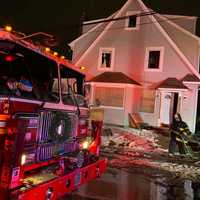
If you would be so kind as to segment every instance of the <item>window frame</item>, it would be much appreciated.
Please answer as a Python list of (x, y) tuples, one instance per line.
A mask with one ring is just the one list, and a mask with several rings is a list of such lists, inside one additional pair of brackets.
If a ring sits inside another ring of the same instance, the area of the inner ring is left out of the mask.
[(114, 106), (104, 105), (100, 105), (101, 107), (106, 108), (120, 109), (124, 110), (125, 104), (126, 92), (126, 88), (124, 86), (109, 84), (110, 85), (104, 84), (97, 84), (96, 86), (96, 83), (94, 87), (93, 98), (93, 102), (95, 101), (96, 93), (96, 88), (106, 88), (113, 89), (111, 88), (120, 89), (118, 88), (123, 89), (123, 99), (122, 99), (123, 101), (122, 106)]
[[(163, 70), (164, 54), (164, 47), (162, 46), (158, 47), (147, 47), (145, 53), (144, 67), (144, 71), (153, 72), (162, 72)], [(159, 64), (158, 68), (149, 68), (149, 58), (150, 52), (152, 52), (153, 51), (159, 51), (160, 53)]]
[[(129, 22), (130, 18), (128, 17), (126, 18), (125, 23), (125, 30), (139, 30), (140, 26), (140, 16), (136, 16), (136, 26), (134, 27), (129, 27)], [(139, 11), (128, 11), (127, 13), (126, 11), (126, 16), (135, 15), (139, 14), (141, 12)]]
[[(114, 70), (114, 66), (115, 52), (115, 48), (109, 47), (100, 47), (99, 50), (98, 66), (98, 71), (112, 71)], [(110, 67), (102, 67), (102, 56), (103, 52), (106, 52), (107, 51), (111, 52), (111, 62)]]

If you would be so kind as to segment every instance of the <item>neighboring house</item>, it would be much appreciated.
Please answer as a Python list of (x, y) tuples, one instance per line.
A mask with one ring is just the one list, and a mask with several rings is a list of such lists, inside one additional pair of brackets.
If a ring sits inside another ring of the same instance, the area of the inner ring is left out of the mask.
[[(97, 98), (100, 100), (101, 104), (105, 111), (105, 123), (121, 125), (128, 125), (128, 113), (139, 113), (144, 121), (153, 126), (159, 126), (162, 124), (170, 124), (172, 117), (175, 112), (179, 112), (184, 120), (188, 123), (190, 128), (194, 133), (196, 124), (198, 93), (198, 89), (200, 84), (199, 65), (199, 55), (200, 41), (199, 37), (195, 36), (196, 21), (197, 17), (181, 16), (175, 16), (155, 14), (148, 8), (144, 4), (141, 0), (128, 0), (124, 6), (111, 16), (101, 21), (90, 21), (84, 23), (83, 34), (78, 38), (70, 43), (70, 45), (74, 52), (73, 57), (73, 62), (80, 67), (85, 67), (85, 72), (88, 83), (91, 87), (91, 94), (90, 103), (93, 104)], [(121, 18), (121, 20), (113, 20), (117, 18)], [(122, 18), (127, 15), (127, 19)]]

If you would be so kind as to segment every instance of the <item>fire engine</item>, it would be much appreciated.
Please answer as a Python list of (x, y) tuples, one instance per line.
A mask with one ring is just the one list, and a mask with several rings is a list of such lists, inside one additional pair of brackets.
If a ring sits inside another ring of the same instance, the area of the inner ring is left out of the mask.
[(67, 60), (60, 57), (49, 49), (22, 38), (18, 34), (1, 29), (0, 32), (0, 142), (0, 200), (14, 199), (26, 200), (45, 200), (58, 199), (64, 195), (76, 189), (81, 185), (100, 176), (106, 169), (107, 160), (99, 156), (100, 137), (102, 128), (102, 121), (98, 121), (94, 122), (95, 126), (91, 130), (89, 123), (89, 109), (84, 98), (84, 83), (85, 75), (71, 63)]

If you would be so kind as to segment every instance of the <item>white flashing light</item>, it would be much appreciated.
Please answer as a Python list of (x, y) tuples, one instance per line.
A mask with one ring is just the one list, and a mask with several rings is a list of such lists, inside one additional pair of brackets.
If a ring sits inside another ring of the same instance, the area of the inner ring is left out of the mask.
[(57, 132), (60, 136), (62, 134), (62, 124), (58, 126)]
[(21, 157), (21, 165), (24, 165), (26, 162), (26, 155), (24, 153)]
[(89, 143), (90, 142), (86, 141), (82, 143), (82, 148), (84, 149), (88, 149), (89, 145)]

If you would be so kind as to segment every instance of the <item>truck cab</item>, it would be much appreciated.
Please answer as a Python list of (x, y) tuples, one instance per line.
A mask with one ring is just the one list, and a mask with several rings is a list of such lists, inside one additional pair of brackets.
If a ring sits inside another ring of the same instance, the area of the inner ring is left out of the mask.
[(105, 171), (106, 165), (106, 159), (99, 159), (98, 150), (102, 125), (102, 121), (99, 121), (96, 131), (96, 138), (92, 137), (89, 128), (89, 110), (84, 97), (84, 83), (85, 75), (69, 62), (54, 55), (50, 52), (46, 52), (44, 47), (34, 45), (32, 42), (24, 40), (14, 34), (1, 30), (0, 33), (0, 178), (0, 194), (3, 199), (56, 199), (68, 192), (73, 190), (80, 185), (97, 177)]

